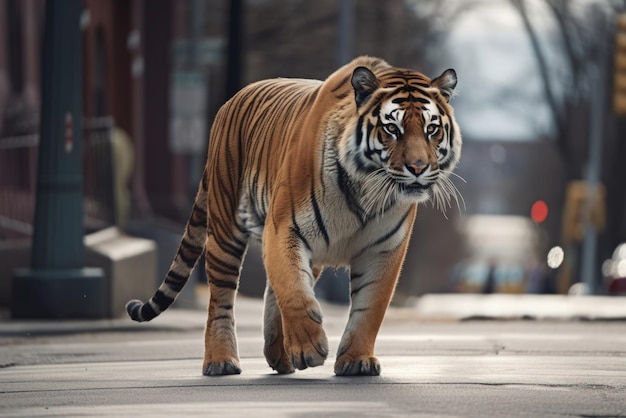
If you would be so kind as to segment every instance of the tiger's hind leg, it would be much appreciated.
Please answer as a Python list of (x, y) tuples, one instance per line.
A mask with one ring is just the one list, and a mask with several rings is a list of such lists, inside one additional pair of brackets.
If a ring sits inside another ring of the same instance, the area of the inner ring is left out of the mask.
[(247, 248), (247, 236), (236, 228), (228, 234), (228, 239), (218, 239), (209, 222), (208, 235), (206, 243), (206, 269), (210, 295), (207, 322), (205, 330), (205, 351), (202, 371), (204, 375), (224, 375), (241, 373), (235, 329), (234, 307), (241, 265)]

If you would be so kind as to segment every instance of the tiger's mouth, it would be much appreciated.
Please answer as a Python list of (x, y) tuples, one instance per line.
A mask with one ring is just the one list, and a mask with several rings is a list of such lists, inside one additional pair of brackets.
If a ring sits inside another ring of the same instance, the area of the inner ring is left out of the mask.
[(422, 184), (416, 181), (412, 183), (400, 183), (399, 186), (400, 191), (408, 195), (418, 195), (428, 191), (431, 187), (433, 183)]

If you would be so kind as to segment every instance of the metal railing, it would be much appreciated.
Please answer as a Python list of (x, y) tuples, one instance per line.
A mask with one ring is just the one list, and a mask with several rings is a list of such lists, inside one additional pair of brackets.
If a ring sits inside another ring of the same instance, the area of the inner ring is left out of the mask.
[[(0, 239), (18, 238), (32, 235), (37, 183), (37, 165), (39, 142), (39, 135), (21, 136), (0, 138)], [(117, 224), (114, 185), (114, 165), (112, 135), (113, 121), (111, 117), (84, 119), (84, 145), (83, 149), (84, 159), (83, 169), (84, 177), (84, 201), (85, 227), (87, 231), (93, 231)]]

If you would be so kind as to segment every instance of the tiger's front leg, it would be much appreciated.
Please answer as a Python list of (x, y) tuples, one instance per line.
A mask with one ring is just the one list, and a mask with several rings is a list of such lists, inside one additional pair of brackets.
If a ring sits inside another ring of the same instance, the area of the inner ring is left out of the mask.
[(284, 374), (291, 373), (295, 371), (290, 359), (284, 348), (284, 343), (281, 314), (277, 302), (275, 293), (269, 284), (267, 284), (264, 297), (264, 321), (263, 330), (265, 343), (264, 346), (264, 355), (270, 367), (280, 374)]
[(322, 326), (321, 308), (314, 295), (313, 286), (315, 278), (306, 246), (290, 229), (282, 234), (269, 226), (265, 231), (263, 242), (264, 261), (269, 283), (265, 303), (265, 355), (269, 365), (280, 373), (288, 373), (296, 369), (305, 369), (323, 364), (328, 354), (328, 342)]
[(404, 237), (400, 244), (391, 250), (378, 250), (374, 249), (365, 252), (352, 262), (350, 277), (351, 304), (349, 318), (338, 349), (334, 370), (336, 375), (341, 376), (367, 375), (376, 376), (381, 372), (380, 362), (374, 355), (374, 349), (376, 338), (393, 293), (407, 249), (414, 215), (407, 218), (403, 228), (397, 234)]
[[(285, 350), (284, 343), (281, 314), (277, 302), (275, 293), (269, 284), (267, 284), (264, 296), (264, 323), (263, 330), (265, 343), (264, 346), (264, 354), (269, 366), (280, 374), (284, 374), (291, 373), (295, 371), (290, 359)], [(316, 281), (319, 276), (321, 270), (314, 268), (312, 273)]]

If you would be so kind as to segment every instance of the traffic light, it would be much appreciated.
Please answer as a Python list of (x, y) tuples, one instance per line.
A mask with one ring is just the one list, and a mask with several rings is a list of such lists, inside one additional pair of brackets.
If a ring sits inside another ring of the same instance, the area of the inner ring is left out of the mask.
[(538, 224), (544, 222), (548, 216), (549, 210), (547, 205), (545, 201), (541, 200), (536, 200), (531, 207), (531, 218), (534, 222)]
[(626, 13), (622, 13), (617, 16), (614, 55), (614, 71), (613, 106), (615, 114), (622, 116), (626, 116)]

